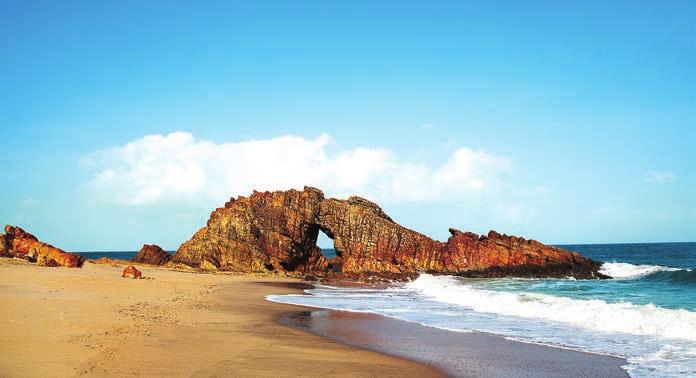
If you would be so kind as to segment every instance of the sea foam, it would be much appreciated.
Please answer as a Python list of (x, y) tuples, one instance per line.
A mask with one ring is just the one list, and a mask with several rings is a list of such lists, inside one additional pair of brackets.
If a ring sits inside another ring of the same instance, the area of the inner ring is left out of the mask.
[(468, 308), (474, 311), (519, 317), (541, 319), (566, 323), (593, 330), (627, 333), (637, 335), (648, 335), (696, 341), (696, 313), (681, 309), (667, 309), (651, 305), (637, 305), (629, 303), (610, 303), (599, 299), (587, 300), (536, 293), (485, 290), (462, 284), (455, 277), (424, 275), (405, 285), (405, 288), (416, 290), (426, 297), (438, 301)]
[(658, 272), (664, 271), (673, 272), (683, 270), (689, 270), (687, 269), (682, 269), (657, 265), (636, 265), (628, 263), (614, 262), (608, 262), (602, 264), (600, 272), (609, 276), (615, 279), (631, 279), (638, 278)]

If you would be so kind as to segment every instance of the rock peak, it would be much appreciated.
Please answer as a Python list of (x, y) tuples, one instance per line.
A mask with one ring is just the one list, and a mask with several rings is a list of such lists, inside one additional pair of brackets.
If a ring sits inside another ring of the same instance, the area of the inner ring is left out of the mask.
[(369, 211), (373, 212), (376, 215), (392, 222), (394, 221), (384, 212), (380, 206), (373, 202), (362, 197), (356, 196), (350, 196), (347, 200), (348, 204), (362, 207)]

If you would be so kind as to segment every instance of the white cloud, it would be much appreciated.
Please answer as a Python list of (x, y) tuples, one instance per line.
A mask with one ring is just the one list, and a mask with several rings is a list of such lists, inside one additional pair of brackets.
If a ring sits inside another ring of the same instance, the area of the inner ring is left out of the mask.
[(652, 183), (656, 183), (661, 184), (673, 182), (676, 178), (675, 173), (668, 171), (651, 171), (646, 174), (645, 181)]
[(166, 135), (150, 135), (133, 141), (125, 145), (94, 153), (83, 160), (92, 177), (86, 188), (100, 199), (134, 205), (151, 204), (164, 201), (184, 201), (196, 199), (221, 201), (232, 196), (249, 194), (253, 189), (261, 190), (300, 189), (305, 185), (317, 186), (331, 196), (361, 195), (375, 200), (389, 202), (460, 201), (469, 196), (498, 186), (502, 174), (511, 167), (508, 160), (485, 151), (460, 148), (453, 152), (442, 165), (434, 167), (403, 159), (388, 149), (362, 147), (339, 151), (329, 148), (332, 139), (326, 134), (310, 139), (293, 136), (284, 136), (272, 139), (217, 143), (197, 139), (187, 132), (176, 132)]

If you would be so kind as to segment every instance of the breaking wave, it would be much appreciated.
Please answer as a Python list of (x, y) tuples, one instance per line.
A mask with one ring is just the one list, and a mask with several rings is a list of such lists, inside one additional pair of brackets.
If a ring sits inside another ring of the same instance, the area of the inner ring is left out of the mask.
[(463, 285), (454, 277), (425, 275), (409, 283), (405, 287), (419, 292), (426, 297), (440, 302), (452, 304), (469, 308), (473, 311), (567, 323), (589, 329), (607, 332), (618, 332), (639, 335), (648, 335), (696, 341), (696, 313), (682, 309), (668, 309), (651, 305), (639, 305), (628, 303), (611, 303), (598, 299), (586, 300), (538, 293), (497, 291), (475, 288), (469, 285)]
[(658, 272), (666, 272), (689, 271), (691, 270), (655, 265), (636, 265), (628, 263), (612, 262), (606, 262), (601, 267), (600, 272), (609, 276), (615, 279), (630, 279), (639, 278)]

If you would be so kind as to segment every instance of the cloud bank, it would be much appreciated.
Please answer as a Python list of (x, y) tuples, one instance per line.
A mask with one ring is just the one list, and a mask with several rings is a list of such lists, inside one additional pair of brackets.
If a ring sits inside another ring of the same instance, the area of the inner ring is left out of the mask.
[(458, 148), (435, 167), (398, 156), (393, 151), (381, 148), (363, 147), (335, 151), (330, 145), (332, 139), (326, 134), (310, 139), (289, 135), (270, 139), (219, 143), (196, 139), (191, 133), (174, 132), (167, 135), (150, 135), (110, 149), (97, 152), (84, 158), (83, 162), (91, 177), (86, 186), (90, 193), (101, 199), (129, 205), (146, 205), (169, 201), (215, 200), (222, 201), (232, 196), (249, 194), (253, 190), (282, 190), (310, 185), (323, 189), (328, 195), (341, 196), (356, 194), (383, 202), (444, 202), (459, 201), (498, 186), (502, 176), (510, 167), (510, 160), (482, 150)]

